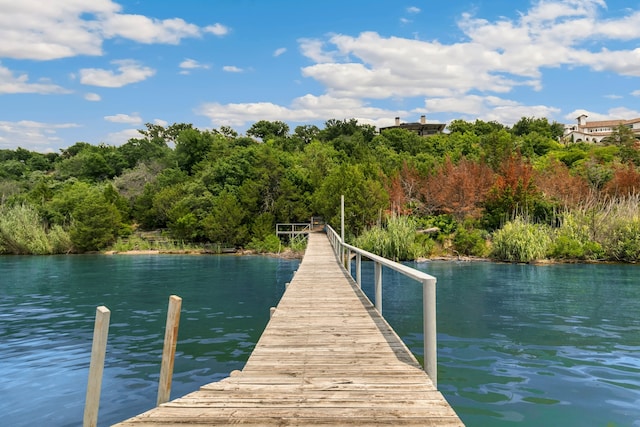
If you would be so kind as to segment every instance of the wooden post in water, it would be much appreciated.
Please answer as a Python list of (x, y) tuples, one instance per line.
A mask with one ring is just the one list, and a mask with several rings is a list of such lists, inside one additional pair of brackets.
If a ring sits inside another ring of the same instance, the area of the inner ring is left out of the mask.
[(108, 334), (109, 323), (110, 319), (110, 310), (104, 306), (99, 306), (96, 310), (96, 316), (95, 321), (89, 373), (83, 421), (83, 427), (95, 427), (97, 424), (101, 387)]
[(177, 342), (182, 298), (172, 294), (169, 299), (169, 305), (167, 317), (160, 375), (157, 403), (158, 406), (163, 403), (169, 401)]
[(424, 368), (427, 374), (431, 379), (437, 390), (437, 341), (436, 318), (436, 278), (423, 280), (423, 326), (424, 348)]

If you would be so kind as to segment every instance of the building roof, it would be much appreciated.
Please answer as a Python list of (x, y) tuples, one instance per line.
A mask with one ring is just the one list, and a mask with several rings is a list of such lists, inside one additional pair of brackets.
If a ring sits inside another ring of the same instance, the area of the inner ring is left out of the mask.
[(600, 127), (612, 127), (621, 125), (631, 124), (635, 123), (640, 122), (640, 118), (634, 118), (636, 119), (624, 120), (623, 119), (617, 120), (595, 121), (590, 121), (581, 127), (587, 128)]

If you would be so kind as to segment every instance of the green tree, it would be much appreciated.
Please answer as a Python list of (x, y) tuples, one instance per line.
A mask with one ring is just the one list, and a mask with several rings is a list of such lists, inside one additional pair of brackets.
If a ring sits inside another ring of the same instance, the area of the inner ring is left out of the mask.
[(549, 123), (548, 119), (546, 118), (522, 117), (517, 123), (515, 123), (511, 129), (512, 133), (517, 136), (523, 136), (534, 132), (545, 137), (556, 140), (564, 134), (564, 126), (557, 122)]
[(281, 121), (274, 121), (260, 120), (252, 125), (247, 131), (246, 134), (260, 139), (265, 142), (269, 139), (279, 137), (287, 137), (289, 132), (289, 126), (285, 123)]
[(603, 144), (619, 147), (620, 151), (620, 157), (623, 163), (631, 162), (640, 167), (640, 143), (636, 137), (632, 129), (621, 123), (612, 133), (611, 135), (603, 139)]
[(116, 240), (121, 225), (121, 215), (116, 205), (108, 200), (105, 194), (104, 187), (96, 186), (81, 182), (74, 182), (66, 186), (54, 196), (47, 206), (47, 210), (54, 223), (68, 225), (72, 244), (75, 249), (81, 252), (99, 250), (103, 249)]
[(314, 125), (303, 125), (297, 126), (294, 130), (294, 137), (301, 140), (303, 146), (310, 143), (315, 139), (317, 139), (320, 133), (320, 129)]
[(205, 235), (211, 242), (226, 243), (240, 246), (246, 243), (248, 238), (248, 228), (244, 222), (244, 212), (236, 197), (225, 189), (221, 194), (214, 198), (213, 207), (208, 215), (204, 218), (203, 223)]
[(214, 137), (212, 133), (208, 132), (204, 132), (194, 129), (185, 129), (178, 134), (175, 143), (175, 154), (177, 165), (184, 171), (190, 174), (194, 172), (194, 167), (205, 158), (214, 145)]
[(118, 148), (118, 150), (122, 156), (128, 168), (132, 168), (141, 163), (148, 163), (152, 161), (157, 161), (169, 157), (171, 152), (169, 148), (166, 144), (163, 139), (159, 138), (151, 139), (131, 138), (124, 144)]
[(160, 141), (165, 144), (176, 142), (180, 133), (186, 130), (192, 130), (194, 129), (192, 124), (182, 123), (174, 123), (167, 127), (158, 124), (146, 123), (145, 125), (146, 129), (138, 130), (139, 133), (145, 136), (148, 141)]
[(504, 129), (483, 135), (480, 139), (480, 143), (485, 160), (490, 167), (498, 172), (504, 160), (511, 156), (515, 151), (515, 144), (512, 135)]
[(353, 165), (343, 164), (333, 169), (323, 182), (319, 190), (314, 193), (313, 199), (314, 211), (320, 214), (338, 231), (340, 220), (340, 196), (345, 195), (345, 230), (347, 235), (359, 235), (366, 227), (375, 223), (384, 209), (388, 206), (388, 195), (379, 181), (366, 178), (359, 165)]

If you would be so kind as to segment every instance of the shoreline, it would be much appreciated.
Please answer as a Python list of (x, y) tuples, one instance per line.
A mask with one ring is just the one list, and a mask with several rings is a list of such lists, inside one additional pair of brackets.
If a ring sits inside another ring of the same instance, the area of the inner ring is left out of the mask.
[(230, 255), (234, 256), (255, 255), (267, 256), (288, 259), (302, 259), (304, 252), (296, 252), (288, 250), (278, 253), (259, 253), (255, 251), (242, 249), (232, 252), (225, 252), (219, 253), (201, 249), (175, 250), (149, 249), (151, 250), (132, 250), (122, 251), (112, 250), (100, 252), (103, 254), (111, 256), (118, 255), (132, 256), (141, 255)]
[[(234, 252), (218, 253), (201, 249), (179, 250), (167, 250), (156, 249), (152, 250), (135, 250), (119, 251), (113, 250), (100, 252), (108, 256), (120, 255), (128, 256), (145, 255), (226, 255), (236, 256), (255, 255), (286, 259), (302, 259), (305, 252), (296, 252), (288, 250), (278, 253), (261, 253), (251, 250), (241, 249)], [(635, 265), (635, 263), (629, 263), (599, 260), (557, 259), (544, 259), (527, 262), (515, 262), (503, 261), (486, 257), (462, 256), (453, 255), (449, 256), (438, 255), (430, 258), (426, 258), (422, 257), (414, 260), (409, 260), (409, 262), (423, 263), (434, 262), (458, 262), (462, 263), (479, 262), (487, 262), (509, 264), (526, 264), (540, 266), (563, 264), (583, 264), (587, 265), (598, 264), (624, 264)]]

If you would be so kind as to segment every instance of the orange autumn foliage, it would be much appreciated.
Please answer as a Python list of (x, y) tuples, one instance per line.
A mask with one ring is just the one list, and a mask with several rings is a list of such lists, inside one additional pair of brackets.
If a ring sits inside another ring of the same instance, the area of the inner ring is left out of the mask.
[(582, 201), (588, 198), (590, 191), (588, 182), (582, 176), (572, 175), (568, 167), (563, 163), (556, 160), (551, 163), (547, 168), (541, 171), (536, 171), (534, 177), (534, 181), (536, 185), (546, 198), (554, 200), (566, 207), (575, 207)]
[(456, 165), (448, 157), (444, 163), (437, 169), (433, 175), (427, 178), (421, 189), (422, 199), (430, 211), (439, 213), (450, 214), (460, 221), (468, 217), (479, 218), (482, 210), (482, 204), (486, 198), (488, 192), (494, 182), (494, 173), (488, 165), (463, 158)]
[(401, 170), (389, 179), (387, 181), (385, 187), (388, 193), (391, 207), (391, 211), (397, 214), (403, 215), (412, 213), (409, 205), (416, 205), (418, 201), (419, 189), (423, 180), (417, 171), (404, 162)]
[(640, 193), (640, 173), (631, 162), (627, 166), (620, 166), (614, 170), (613, 178), (606, 184), (604, 190), (608, 196), (624, 197)]

